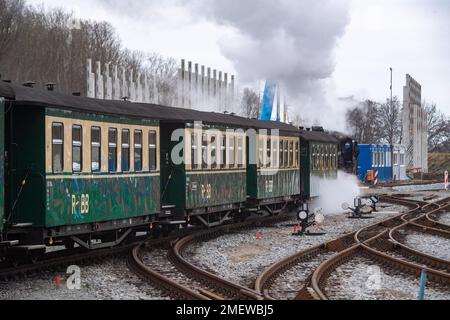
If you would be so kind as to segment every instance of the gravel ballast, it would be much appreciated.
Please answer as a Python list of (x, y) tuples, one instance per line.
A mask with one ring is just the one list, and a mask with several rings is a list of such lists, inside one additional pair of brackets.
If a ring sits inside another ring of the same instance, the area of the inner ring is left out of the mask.
[[(325, 288), (325, 292), (328, 298), (334, 300), (417, 300), (420, 287), (420, 279), (415, 277), (389, 270), (382, 266), (376, 264), (368, 258), (357, 256), (348, 262), (340, 266), (332, 272)], [(426, 288), (425, 295), (425, 300), (446, 300), (450, 299), (450, 289), (445, 286), (428, 283)]]
[(81, 272), (81, 289), (77, 289), (69, 290), (62, 279), (58, 287), (55, 278), (59, 275), (61, 279), (66, 277), (65, 270), (61, 270), (53, 272), (46, 272), (41, 275), (22, 279), (16, 281), (0, 282), (0, 300), (156, 300), (167, 299), (167, 297), (158, 290), (150, 286), (130, 271), (126, 263), (126, 258), (111, 258), (101, 262), (86, 266), (80, 266)]
[[(298, 222), (294, 217), (292, 221), (277, 224), (273, 227), (228, 234), (204, 243), (196, 243), (188, 248), (185, 255), (191, 262), (204, 269), (212, 272), (230, 281), (236, 282), (242, 285), (252, 287), (257, 276), (266, 268), (272, 264), (284, 258), (317, 245), (337, 238), (360, 229), (361, 227), (375, 223), (397, 215), (402, 211), (408, 210), (406, 207), (386, 204), (379, 204), (379, 213), (375, 213), (373, 219), (349, 219), (347, 214), (328, 215), (320, 228), (316, 227), (311, 228), (311, 232), (326, 232), (324, 236), (292, 236), (294, 229), (292, 224)], [(258, 230), (262, 236), (259, 241), (255, 235)]]

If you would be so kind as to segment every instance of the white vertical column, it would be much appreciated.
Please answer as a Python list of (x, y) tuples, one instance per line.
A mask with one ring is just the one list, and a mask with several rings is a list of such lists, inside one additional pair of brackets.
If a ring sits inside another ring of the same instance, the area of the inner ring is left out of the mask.
[(192, 109), (192, 96), (193, 98), (192, 91), (193, 91), (192, 84), (192, 74), (193, 76), (192, 69), (192, 63), (190, 60), (188, 63), (188, 109)]
[(147, 72), (144, 77), (144, 82), (143, 95), (143, 99), (145, 103), (151, 103), (150, 96), (150, 87), (149, 80)]
[(224, 94), (224, 111), (228, 111), (229, 109), (229, 98), (228, 81), (228, 73), (225, 73), (224, 76), (224, 84), (223, 88)]
[(98, 61), (96, 63), (96, 73), (95, 77), (96, 87), (96, 93), (95, 97), (98, 99), (104, 99), (104, 83), (103, 76), (101, 70), (101, 63), (102, 62)]
[(126, 76), (126, 70), (123, 66), (122, 69), (122, 75), (121, 73), (122, 81), (122, 86), (121, 84), (122, 90), (121, 99), (127, 97), (129, 97), (128, 92), (128, 84)]
[(219, 112), (222, 112), (223, 110), (222, 86), (222, 71), (219, 71), (218, 75), (217, 92), (218, 104), (218, 108)]
[(185, 59), (182, 59), (181, 64), (181, 107), (184, 108), (186, 107), (186, 80), (185, 63)]
[(213, 107), (217, 109), (219, 107), (217, 101), (217, 71), (215, 68), (213, 71), (213, 77), (212, 81), (213, 89), (213, 95), (212, 93), (213, 99), (212, 98), (213, 103)]
[(131, 70), (130, 71), (129, 86), (129, 90), (130, 100), (132, 101), (136, 101), (136, 88), (134, 80), (134, 71), (133, 69)]
[(113, 98), (113, 91), (112, 78), (110, 72), (110, 65), (109, 63), (105, 65), (105, 90), (105, 97), (103, 97), (107, 100), (112, 100)]
[(232, 102), (231, 103), (231, 111), (234, 111), (235, 101), (235, 75), (231, 75), (230, 93), (230, 98)]
[(205, 74), (205, 67), (203, 64), (201, 67), (201, 103), (202, 107), (205, 106), (205, 85), (206, 81)]
[(208, 108), (212, 107), (213, 106), (209, 105), (211, 103), (212, 99), (211, 100), (212, 94), (212, 80), (211, 76), (212, 76), (211, 72), (211, 68), (209, 66), (207, 69), (207, 100)]
[(88, 98), (95, 98), (95, 75), (96, 74), (92, 73), (92, 61), (91, 59), (87, 59), (86, 71), (87, 79), (87, 93), (86, 93)]
[(193, 102), (194, 108), (198, 108), (199, 106), (199, 65), (197, 62), (194, 66), (194, 104)]
[(120, 80), (118, 76), (118, 68), (116, 64), (113, 69), (113, 99), (116, 100), (120, 100), (121, 98), (121, 89)]
[(143, 90), (142, 81), (142, 77), (140, 72), (138, 72), (137, 77), (136, 97), (137, 98), (136, 101), (142, 103), (143, 101)]
[(158, 79), (156, 71), (155, 72), (152, 77), (152, 100), (154, 104), (159, 104), (158, 89)]

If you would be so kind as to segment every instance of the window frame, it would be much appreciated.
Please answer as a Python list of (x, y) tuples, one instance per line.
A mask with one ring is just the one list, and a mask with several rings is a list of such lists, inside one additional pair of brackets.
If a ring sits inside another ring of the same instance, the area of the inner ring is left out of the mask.
[(225, 134), (224, 134), (220, 136), (220, 168), (222, 169), (226, 169), (227, 165), (227, 149), (226, 145), (227, 143), (227, 139)]
[[(119, 129), (110, 127), (109, 129), (108, 127), (108, 172), (111, 173), (116, 173), (118, 170), (118, 139), (119, 133), (118, 135), (118, 130)], [(114, 162), (115, 166), (114, 170), (111, 170), (110, 155), (111, 149), (115, 149), (115, 157)], [(111, 135), (112, 131), (115, 135), (115, 142), (111, 142)]]
[[(101, 147), (102, 138), (101, 127), (97, 126), (91, 126), (91, 154), (91, 173), (95, 173), (93, 174), (100, 173), (102, 170), (102, 145)], [(94, 166), (94, 161), (93, 157), (94, 153), (94, 148), (98, 148), (99, 158), (98, 165), (98, 169), (94, 171), (93, 164)], [(99, 135), (99, 142), (94, 142), (93, 139), (93, 133), (94, 131), (98, 131)]]
[(208, 147), (209, 141), (208, 136), (206, 133), (202, 133), (201, 146), (201, 169), (203, 170), (207, 170), (209, 167), (208, 151)]
[(235, 136), (234, 135), (230, 135), (228, 136), (228, 140), (229, 146), (228, 144), (229, 160), (228, 166), (230, 169), (234, 169), (236, 166), (236, 149), (237, 149)]
[[(75, 174), (81, 174), (83, 171), (83, 126), (81, 125), (76, 124), (72, 125), (72, 173)], [(80, 158), (79, 165), (80, 163), (80, 168), (78, 171), (74, 170), (74, 149), (79, 147), (80, 151)], [(80, 132), (80, 141), (75, 141), (74, 138), (74, 130), (79, 128)], [(77, 143), (80, 145), (75, 145), (75, 143)]]
[[(52, 125), (52, 131), (51, 135), (52, 149), (51, 158), (52, 156), (52, 172), (53, 174), (57, 174), (64, 173), (65, 166), (64, 165), (64, 133), (65, 129), (64, 127), (64, 123), (60, 122), (53, 122)], [(54, 157), (55, 149), (55, 145), (61, 146), (61, 171), (57, 170), (55, 170), (55, 155)], [(62, 134), (61, 139), (54, 139), (54, 135), (53, 128), (57, 126), (61, 128), (62, 132)]]
[(237, 167), (241, 169), (242, 168), (244, 168), (244, 137), (241, 135), (235, 138), (237, 138)]
[[(133, 132), (133, 156), (134, 168), (134, 172), (142, 172), (143, 170), (143, 130), (139, 129), (135, 129)], [(137, 168), (136, 150), (140, 150), (140, 169), (138, 166)], [(140, 144), (136, 143), (136, 134), (140, 134)]]
[[(150, 129), (148, 133), (148, 149), (149, 153), (148, 155), (149, 159), (148, 160), (148, 164), (149, 172), (154, 172), (158, 170), (158, 133), (155, 129)], [(151, 144), (151, 137), (154, 133), (155, 144)], [(152, 159), (152, 154), (151, 150), (153, 150), (154, 148), (154, 159)], [(154, 160), (154, 167), (152, 167), (152, 160)]]
[[(126, 173), (131, 172), (131, 133), (130, 129), (124, 128), (121, 131), (121, 164), (120, 168), (122, 173)], [(127, 170), (124, 170), (124, 150), (127, 150), (127, 159), (128, 166)], [(124, 133), (128, 133), (128, 143), (124, 143)]]
[(279, 166), (280, 168), (284, 168), (284, 139), (280, 139), (279, 144)]
[(211, 169), (217, 169), (218, 167), (218, 161), (217, 144), (218, 140), (217, 139), (217, 135), (215, 134), (211, 134), (213, 135), (209, 136), (210, 148), (210, 153), (209, 151)]

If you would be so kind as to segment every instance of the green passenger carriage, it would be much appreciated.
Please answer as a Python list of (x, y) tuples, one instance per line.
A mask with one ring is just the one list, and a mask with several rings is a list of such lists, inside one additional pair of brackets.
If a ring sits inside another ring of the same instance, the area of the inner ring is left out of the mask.
[(49, 245), (64, 245), (70, 248), (76, 244), (87, 249), (94, 249), (114, 246), (134, 239), (138, 233), (156, 236), (189, 225), (217, 226), (231, 219), (240, 220), (251, 214), (278, 214), (284, 210), (293, 209), (319, 194), (320, 181), (337, 177), (337, 140), (322, 132), (303, 132), (289, 124), (243, 118), (235, 115), (165, 107), (160, 105), (90, 99), (0, 81), (0, 150), (0, 196), (0, 259), (18, 253), (33, 256), (43, 253)]
[(336, 180), (338, 173), (338, 140), (332, 136), (324, 132), (322, 128), (313, 128), (312, 130), (306, 131), (301, 131), (300, 135), (301, 141), (301, 191), (303, 199), (309, 199), (321, 196), (321, 192), (322, 186), (331, 180)]

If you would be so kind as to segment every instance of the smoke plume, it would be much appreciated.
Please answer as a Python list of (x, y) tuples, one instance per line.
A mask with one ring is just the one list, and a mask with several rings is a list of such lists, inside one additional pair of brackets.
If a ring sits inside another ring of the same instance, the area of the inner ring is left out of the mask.
[[(202, 12), (218, 23), (232, 28), (233, 32), (220, 40), (219, 43), (222, 53), (235, 65), (241, 82), (253, 82), (259, 80), (271, 79), (280, 83), (287, 93), (291, 108), (291, 119), (296, 115), (308, 120), (313, 124), (323, 122), (324, 118), (329, 110), (334, 101), (330, 101), (327, 81), (335, 70), (334, 51), (338, 40), (344, 33), (349, 20), (349, 1), (321, 0), (197, 0), (194, 6), (196, 12)], [(330, 115), (330, 124), (336, 123), (336, 119)]]

